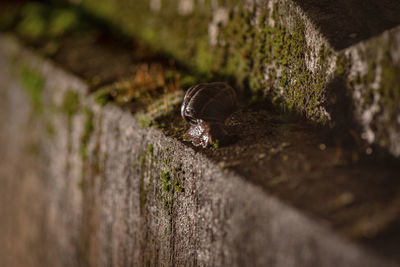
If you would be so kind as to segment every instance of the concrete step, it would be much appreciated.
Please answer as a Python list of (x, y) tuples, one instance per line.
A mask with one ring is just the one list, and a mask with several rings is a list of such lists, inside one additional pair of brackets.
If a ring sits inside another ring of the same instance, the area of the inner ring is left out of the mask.
[(274, 0), (268, 1), (205, 1), (183, 0), (165, 3), (157, 0), (135, 1), (87, 0), (82, 5), (87, 10), (107, 19), (132, 36), (138, 36), (159, 49), (173, 55), (184, 63), (204, 72), (215, 72), (232, 77), (237, 83), (237, 87), (248, 88), (254, 93), (266, 95), (283, 108), (296, 111), (311, 120), (338, 128), (347, 134), (355, 132), (370, 144), (383, 148), (396, 157), (400, 156), (399, 113), (399, 93), (400, 54), (399, 50), (400, 22), (397, 15), (400, 10), (399, 2), (394, 0), (376, 1), (298, 1), (294, 0), (278, 1)]
[(378, 2), (369, 0), (365, 1), (356, 0), (346, 1), (337, 1), (333, 2), (328, 0), (320, 1), (306, 0), (308, 1), (298, 1), (294, 1), (307, 15), (307, 16), (335, 50), (342, 50), (359, 43), (370, 39), (375, 36), (379, 36), (385, 31), (393, 29), (400, 25), (400, 19), (397, 15), (400, 11), (400, 5), (398, 1), (388, 0)]

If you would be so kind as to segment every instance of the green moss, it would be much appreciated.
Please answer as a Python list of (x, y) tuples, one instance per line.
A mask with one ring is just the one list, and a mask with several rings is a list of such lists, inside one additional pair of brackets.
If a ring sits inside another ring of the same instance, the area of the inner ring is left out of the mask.
[(89, 9), (97, 15), (101, 17), (109, 17), (116, 13), (116, 3), (112, 1), (106, 1), (102, 0), (102, 1), (83, 0), (82, 2), (82, 6), (85, 8), (87, 8), (93, 4), (95, 5)]
[(181, 164), (178, 164), (178, 166), (174, 168), (170, 166), (170, 162), (166, 157), (164, 160), (164, 168), (168, 168), (168, 170), (165, 170), (161, 171), (160, 175), (162, 182), (162, 187), (163, 191), (171, 195), (170, 197), (172, 197), (175, 193), (179, 193), (184, 192), (184, 188), (182, 184), (184, 179), (184, 172), (182, 169)]
[(194, 59), (196, 60), (195, 64), (197, 68), (198, 68), (200, 72), (208, 72), (211, 68), (214, 62), (214, 57), (210, 50), (207, 39), (201, 39), (197, 44), (196, 58)]
[(147, 148), (147, 151), (152, 157), (154, 153), (154, 149), (153, 144), (149, 144)]
[(48, 121), (46, 124), (46, 130), (47, 134), (51, 137), (54, 137), (55, 133), (55, 129), (54, 125), (50, 122)]
[(174, 184), (174, 188), (176, 192), (180, 193), (183, 192), (184, 188), (180, 184), (178, 180), (175, 180)]
[(86, 160), (88, 156), (87, 151), (87, 147), (91, 136), (94, 130), (94, 115), (93, 111), (88, 108), (85, 109), (85, 115), (86, 119), (85, 121), (83, 133), (81, 137), (81, 156), (83, 161), (85, 161)]
[(143, 166), (145, 165), (146, 161), (146, 154), (145, 154), (141, 156), (140, 159), (140, 165)]
[(148, 117), (144, 116), (139, 118), (139, 123), (141, 128), (146, 128), (151, 126), (152, 124), (151, 118), (150, 120)]
[[(256, 28), (252, 21), (256, 15), (242, 7), (230, 11), (230, 20), (226, 26), (221, 29), (220, 35), (222, 40), (230, 40), (225, 45), (220, 47), (221, 52), (218, 56), (222, 55), (226, 60), (222, 60), (219, 67), (228, 75), (235, 76), (239, 84), (248, 85), (254, 95), (268, 96), (284, 110), (295, 111), (303, 114), (313, 120), (322, 122), (326, 119), (320, 108), (325, 102), (325, 80), (329, 60), (333, 53), (332, 49), (326, 46), (321, 46), (318, 55), (318, 66), (316, 71), (310, 71), (307, 67), (305, 60), (309, 50), (305, 37), (305, 27), (301, 18), (294, 14), (290, 14), (296, 22), (290, 30), (285, 26), (284, 18), (280, 15), (290, 13), (289, 8), (283, 4), (276, 3), (273, 8), (272, 13), (266, 8), (259, 7), (257, 15), (260, 19)], [(275, 23), (271, 26), (265, 24), (270, 18), (270, 13)], [(266, 67), (271, 67), (267, 72)]]
[(344, 75), (348, 73), (350, 68), (350, 61), (348, 57), (347, 57), (342, 53), (340, 54), (339, 54), (337, 58), (335, 72), (335, 76), (339, 77)]
[(214, 148), (217, 149), (220, 147), (220, 140), (218, 139), (214, 141), (216, 142), (213, 143)]
[[(360, 93), (359, 95), (360, 99), (356, 99), (357, 108), (361, 111), (361, 116), (365, 114), (373, 116), (371, 120), (367, 121), (367, 125), (361, 125), (367, 127), (373, 131), (375, 136), (375, 142), (382, 147), (388, 147), (390, 144), (390, 133), (396, 126), (397, 117), (400, 112), (400, 75), (400, 66), (393, 59), (388, 51), (380, 57), (376, 53), (376, 46), (371, 46), (360, 53), (361, 59), (368, 63), (368, 71), (362, 75), (358, 74), (348, 81), (347, 85), (351, 90), (357, 87)], [(377, 79), (378, 67), (380, 68), (381, 77), (379, 77), (380, 83), (378, 88), (375, 87)], [(345, 62), (344, 66), (351, 65)], [(375, 45), (381, 45), (378, 41)], [(376, 61), (379, 57), (381, 61)]]
[(375, 62), (371, 62), (368, 67), (368, 72), (364, 75), (360, 77), (357, 78), (357, 83), (361, 84), (363, 86), (364, 90), (363, 99), (364, 97), (364, 102), (363, 104), (368, 106), (372, 104), (373, 104), (375, 95), (374, 89), (371, 88), (371, 84), (375, 81), (376, 77), (376, 64)]
[[(212, 58), (209, 52), (210, 48), (208, 44), (208, 22), (210, 21), (211, 11), (209, 8), (198, 8), (189, 16), (178, 16), (176, 13), (178, 9), (178, 2), (174, 1), (167, 4), (163, 3), (162, 9), (156, 14), (151, 11), (148, 1), (141, 1), (137, 0), (133, 1), (124, 0), (120, 1), (103, 0), (99, 1), (91, 0), (84, 0), (82, 6), (90, 12), (102, 18), (109, 20), (113, 24), (119, 25), (118, 28), (127, 33), (145, 41), (151, 45), (154, 50), (161, 51), (166, 54), (172, 55), (177, 59), (192, 67), (202, 69), (210, 67), (209, 60)], [(134, 21), (131, 19), (134, 15)]]
[[(154, 186), (153, 181), (153, 170), (155, 169), (154, 164), (155, 160), (154, 159), (154, 147), (152, 144), (148, 144), (147, 149), (143, 153), (138, 156), (138, 160), (133, 164), (134, 167), (138, 167), (140, 172), (139, 188), (140, 194), (140, 206), (141, 214), (145, 210), (145, 206), (147, 201), (149, 192), (153, 192), (151, 191)], [(148, 177), (148, 183), (146, 183), (145, 177)], [(138, 162), (139, 164), (135, 163)]]
[[(72, 144), (73, 116), (79, 111), (80, 107), (80, 99), (78, 93), (74, 91), (70, 90), (68, 90), (64, 95), (62, 104), (61, 105), (61, 111), (65, 113), (67, 117), (67, 129), (68, 133), (67, 140), (67, 145), (68, 155), (73, 152), (72, 151)], [(70, 165), (69, 160), (67, 163), (67, 168), (69, 172)]]
[(171, 175), (170, 172), (166, 171), (162, 171), (161, 174), (162, 183), (163, 189), (165, 192), (170, 192), (170, 191), (172, 188), (170, 183), (171, 179)]
[(200, 82), (199, 77), (197, 77), (193, 75), (185, 74), (181, 79), (180, 84), (182, 89), (185, 89), (198, 83)]
[(41, 42), (45, 39), (54, 39), (81, 28), (85, 25), (82, 21), (78, 9), (59, 5), (51, 5), (44, 3), (33, 2), (23, 5), (22, 10), (20, 13), (20, 19), (16, 27), (17, 33), (24, 38), (34, 42)]
[(26, 93), (27, 93), (29, 97), (33, 107), (35, 113), (39, 113), (40, 115), (43, 111), (42, 94), (44, 84), (44, 80), (40, 74), (32, 69), (27, 65), (23, 64), (20, 70), (20, 78)]
[(94, 94), (94, 99), (97, 104), (101, 106), (105, 106), (108, 102), (112, 101), (113, 97), (112, 99), (111, 93), (109, 88), (98, 89)]
[(79, 182), (78, 184), (78, 188), (83, 192), (86, 192), (87, 186), (87, 182), (86, 180), (82, 178)]
[(399, 107), (400, 99), (400, 77), (399, 75), (400, 71), (400, 67), (394, 63), (389, 53), (385, 53), (381, 62), (382, 70), (381, 84), (382, 100), (382, 105), (387, 108), (389, 113), (392, 118), (391, 122), (396, 120), (395, 116), (400, 113)]
[(71, 9), (59, 8), (58, 9), (54, 9), (51, 13), (48, 23), (48, 30), (47, 34), (52, 37), (58, 37), (67, 33), (71, 31), (76, 28), (79, 24), (79, 18), (78, 13)]
[(324, 102), (325, 76), (327, 66), (326, 62), (332, 51), (323, 45), (319, 51), (319, 68), (316, 72), (312, 72), (306, 67), (305, 59), (309, 49), (305, 40), (305, 30), (300, 18), (293, 31), (289, 31), (286, 27), (281, 24), (279, 13), (279, 6), (275, 4), (273, 15), (275, 22), (275, 27), (268, 28), (266, 41), (268, 48), (268, 58), (275, 63), (282, 74), (275, 78), (279, 80), (279, 86), (283, 89), (281, 95), (283, 99), (282, 108), (292, 111), (300, 112), (312, 120), (321, 121), (325, 120), (319, 108)]
[(141, 173), (139, 185), (140, 199), (140, 213), (143, 214), (145, 205), (147, 201), (147, 192), (145, 189), (145, 184), (144, 180), (147, 167), (146, 166), (146, 154), (143, 154), (140, 158), (140, 169)]
[[(70, 90), (68, 90), (68, 91), (64, 93), (63, 100), (63, 101), (60, 107), (60, 110), (66, 114), (67, 118), (67, 150), (69, 156), (72, 152), (72, 144), (73, 116), (79, 111), (80, 107), (80, 101), (78, 93), (74, 91)], [(68, 159), (66, 169), (68, 174), (70, 170), (70, 163)]]
[(167, 136), (171, 136), (175, 138), (182, 139), (183, 134), (186, 130), (187, 124), (181, 117), (178, 113), (179, 109), (178, 108), (174, 108), (173, 112), (167, 113), (169, 114), (164, 114), (154, 119), (154, 123), (156, 127), (162, 130)]
[(26, 148), (27, 152), (28, 153), (36, 157), (40, 154), (40, 147), (39, 143), (35, 142), (30, 142), (32, 143), (27, 144)]
[(172, 161), (172, 157), (169, 148), (166, 148), (164, 154), (162, 171), (160, 173), (161, 183), (163, 194), (161, 195), (161, 199), (167, 209), (171, 209), (174, 202), (175, 194), (184, 192), (183, 181), (185, 180), (184, 176), (184, 172), (182, 169), (182, 163), (174, 164)]
[(320, 48), (318, 55), (318, 64), (320, 65), (324, 65), (325, 63), (330, 57), (333, 53), (333, 51), (323, 44)]
[(184, 192), (184, 188), (181, 183), (182, 183), (182, 180), (181, 173), (177, 172), (172, 169), (167, 170), (169, 171), (162, 171), (160, 174), (162, 187), (162, 191), (163, 191), (165, 195), (162, 198), (165, 207), (169, 210), (171, 210), (174, 202), (174, 197), (175, 193), (180, 193)]
[(79, 111), (80, 107), (80, 100), (79, 95), (78, 93), (74, 91), (68, 90), (64, 95), (63, 101), (61, 107), (62, 111), (69, 117), (67, 118), (71, 118)]
[(25, 5), (22, 10), (21, 15), (22, 13), (22, 19), (17, 26), (17, 30), (19, 34), (26, 38), (36, 40), (40, 38), (46, 34), (47, 26), (46, 18), (48, 15), (48, 10), (44, 4), (32, 2)]

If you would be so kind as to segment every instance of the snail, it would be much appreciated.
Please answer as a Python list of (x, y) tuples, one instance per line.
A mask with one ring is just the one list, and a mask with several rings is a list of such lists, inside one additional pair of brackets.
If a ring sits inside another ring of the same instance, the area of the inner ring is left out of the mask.
[(186, 93), (181, 108), (181, 115), (184, 120), (190, 123), (190, 127), (184, 135), (184, 141), (191, 141), (194, 146), (201, 146), (205, 148), (210, 145), (218, 145), (218, 143), (229, 137), (228, 133), (226, 129), (225, 122), (229, 115), (233, 113), (237, 108), (237, 98), (235, 90), (227, 84), (222, 82), (215, 82), (211, 83), (203, 83), (190, 87)]

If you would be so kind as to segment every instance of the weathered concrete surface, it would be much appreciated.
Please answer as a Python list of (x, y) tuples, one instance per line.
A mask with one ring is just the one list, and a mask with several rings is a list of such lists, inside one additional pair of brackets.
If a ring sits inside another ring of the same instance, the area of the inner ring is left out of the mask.
[[(40, 60), (29, 52), (20, 48), (14, 41), (6, 41), (2, 38), (0, 47), (1, 61), (1, 92), (4, 96), (2, 100), (1, 141), (2, 146), (1, 187), (1, 198), (2, 226), (0, 230), (2, 235), (0, 265), (5, 266), (55, 266), (61, 263), (66, 266), (77, 266), (77, 252), (75, 245), (71, 247), (77, 234), (73, 232), (79, 230), (79, 214), (81, 209), (75, 205), (80, 198), (72, 194), (76, 191), (67, 189), (75, 184), (73, 173), (80, 166), (75, 164), (69, 164), (69, 151), (74, 148), (69, 145), (72, 137), (65, 135), (68, 131), (56, 131), (68, 125), (66, 117), (61, 115), (52, 122), (45, 114), (52, 114), (61, 110), (53, 104), (61, 102), (64, 93), (68, 90), (79, 90), (83, 93), (86, 87), (81, 81), (57, 68), (49, 62)], [(57, 142), (52, 142), (54, 136), (57, 132)], [(57, 99), (53, 94), (54, 90), (59, 94)], [(52, 79), (43, 79), (47, 75)]]
[[(102, 108), (94, 103), (91, 96), (86, 96), (88, 89), (84, 82), (22, 48), (11, 37), (1, 37), (0, 45), (2, 93), (7, 94), (7, 110), (1, 115), (7, 118), (7, 125), (2, 124), (1, 133), (11, 152), (18, 156), (8, 158), (17, 160), (27, 154), (14, 143), (25, 138), (25, 134), (20, 139), (15, 133), (32, 130), (28, 119), (30, 112), (40, 112), (33, 117), (39, 117), (40, 153), (30, 166), (41, 172), (23, 180), (10, 180), (16, 173), (9, 168), (10, 174), (3, 181), (7, 189), (2, 198), (15, 200), (9, 208), (2, 200), (1, 209), (8, 214), (2, 222), (6, 226), (0, 229), (8, 238), (0, 246), (6, 246), (4, 262), (19, 266), (47, 266), (215, 266), (398, 266), (378, 257), (375, 253), (338, 236), (324, 223), (309, 217), (283, 203), (258, 186), (230, 171), (221, 169), (201, 152), (164, 135), (157, 128), (140, 128), (140, 123), (131, 113), (109, 104)], [(32, 250), (23, 246), (30, 239), (34, 245)], [(24, 255), (20, 262), (14, 262), (14, 255)], [(35, 90), (39, 90), (41, 102), (36, 99)], [(32, 223), (25, 231), (27, 216)], [(23, 96), (23, 90), (28, 92), (29, 98)], [(10, 227), (20, 223), (21, 227)]]
[[(334, 127), (347, 129), (341, 130), (347, 134), (356, 134), (368, 143), (382, 147), (396, 157), (400, 157), (399, 122), (399, 51), (399, 17), (400, 5), (396, 0), (374, 1), (298, 1), (294, 0), (280, 1), (271, 0), (227, 1), (200, 1), (188, 0), (172, 1), (150, 0), (146, 1), (108, 0), (97, 1), (85, 0), (81, 4), (88, 10), (110, 20), (126, 32), (144, 39), (158, 49), (168, 52), (183, 62), (203, 72), (216, 72), (223, 76), (233, 77), (238, 87), (249, 88), (254, 93), (266, 95), (285, 109), (294, 110), (304, 115), (311, 120), (329, 124)], [(336, 79), (342, 80), (338, 89)]]
[(380, 1), (366, 0), (333, 1), (327, 0), (318, 1), (310, 0), (294, 0), (302, 9), (335, 49), (340, 50), (356, 44), (363, 40), (367, 40), (374, 36), (378, 36), (385, 31), (394, 28), (400, 24), (400, 19), (397, 15), (400, 10), (400, 5), (397, 1), (387, 0)]
[(379, 37), (374, 37), (364, 42), (360, 43), (345, 50), (345, 54), (348, 55), (352, 62), (348, 75), (349, 85), (354, 107), (354, 115), (357, 121), (362, 128), (362, 138), (370, 143), (374, 143), (386, 149), (396, 156), (400, 156), (400, 71), (400, 26), (382, 33)]
[(42, 187), (43, 183), (39, 174), (38, 166), (39, 140), (40, 129), (38, 124), (31, 120), (31, 107), (28, 97), (21, 90), (20, 84), (17, 79), (11, 79), (10, 70), (7, 66), (9, 60), (4, 53), (3, 42), (0, 46), (0, 152), (0, 259), (0, 266), (41, 266), (43, 252), (41, 248), (44, 240), (42, 228), (45, 198), (46, 194)]

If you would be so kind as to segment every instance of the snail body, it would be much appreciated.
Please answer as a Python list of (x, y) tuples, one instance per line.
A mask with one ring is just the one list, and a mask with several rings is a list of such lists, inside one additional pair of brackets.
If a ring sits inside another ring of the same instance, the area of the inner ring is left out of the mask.
[(235, 90), (227, 84), (222, 82), (215, 82), (211, 83), (203, 83), (190, 87), (186, 93), (181, 108), (181, 115), (183, 119), (190, 123), (190, 127), (184, 136), (184, 140), (191, 141), (193, 145), (206, 147), (214, 144), (218, 140), (220, 141), (227, 137), (228, 135), (225, 125), (225, 121), (237, 108), (237, 98)]

